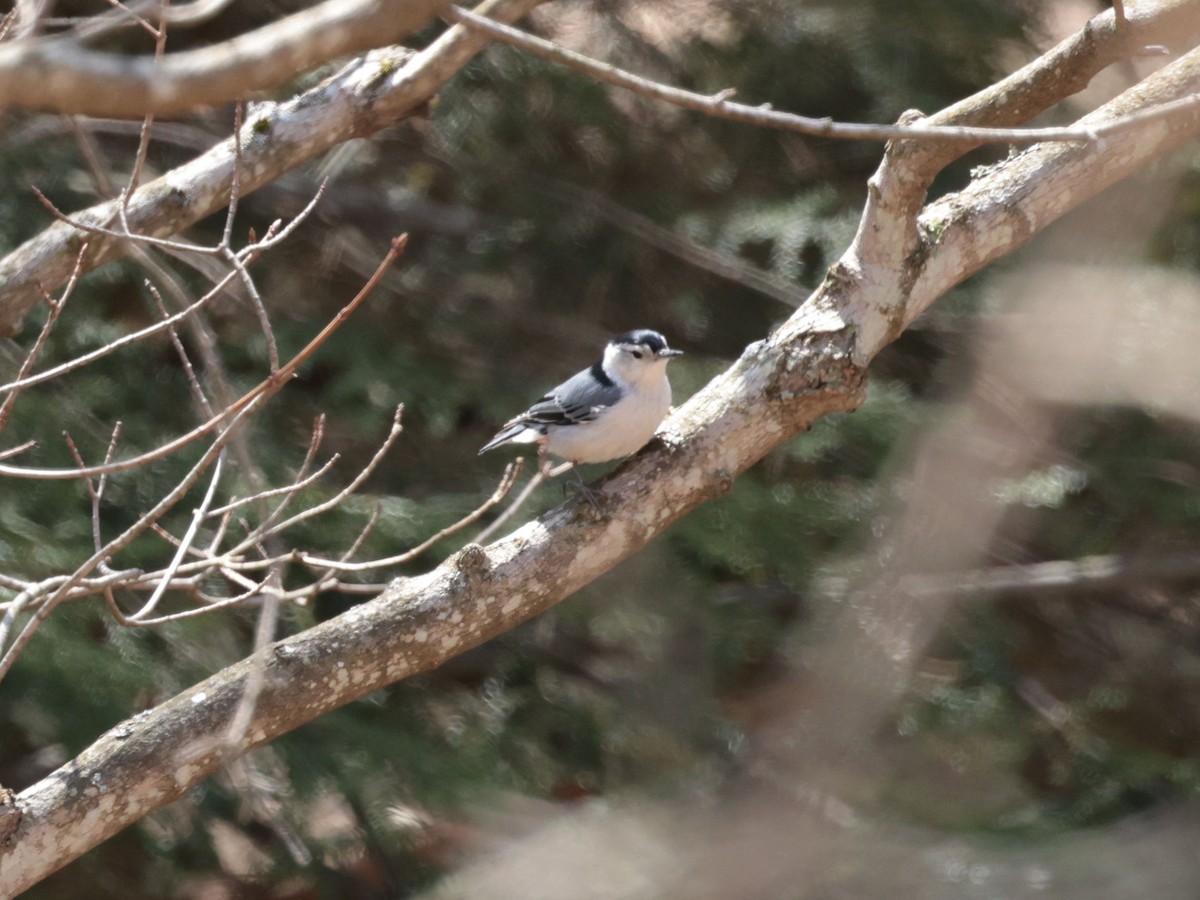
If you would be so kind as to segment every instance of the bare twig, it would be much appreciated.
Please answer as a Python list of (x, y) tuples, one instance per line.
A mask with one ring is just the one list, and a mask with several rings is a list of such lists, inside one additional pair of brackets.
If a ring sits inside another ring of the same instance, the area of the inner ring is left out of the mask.
[[(100, 506), (108, 476), (102, 476), (96, 483), (90, 478), (82, 479), (91, 502), (91, 515), (93, 538), (93, 549), (98, 552), (103, 545), (100, 518)], [(64, 432), (63, 437), (70, 453), (78, 466), (83, 467), (85, 463), (81, 454), (69, 433)], [(117, 445), (122, 424), (118, 421), (114, 426), (105, 455), (105, 462), (110, 460)], [(106, 561), (102, 560), (99, 565), (103, 567)]]
[[(0, 394), (52, 380), (72, 370), (83, 366), (165, 329), (169, 330), (177, 323), (193, 316), (217, 297), (234, 277), (243, 277), (247, 281), (251, 281), (244, 265), (253, 261), (266, 250), (287, 239), (300, 224), (308, 218), (323, 194), (326, 186), (323, 181), (307, 205), (287, 224), (273, 223), (264, 237), (233, 255), (239, 265), (234, 271), (225, 273), (206, 294), (194, 303), (184, 305), (184, 309), (160, 322), (109, 342), (93, 351), (32, 376), (21, 377), (0, 387)], [(136, 242), (146, 237), (129, 233), (76, 222), (60, 212), (34, 188), (35, 192), (56, 216), (82, 230)], [(149, 242), (163, 249), (175, 248), (181, 251), (224, 256), (222, 247), (208, 248), (175, 242)], [(95, 176), (102, 184), (106, 181), (103, 171), (93, 153), (85, 152)], [(77, 258), (76, 269), (69, 284), (73, 284), (78, 277), (87, 246), (86, 243)], [(144, 264), (153, 263), (148, 257), (141, 257)]]
[[(131, 232), (127, 218), (128, 204), (139, 183), (147, 155), (155, 116), (153, 111), (147, 111), (143, 119), (133, 165), (126, 186), (121, 192), (118, 210), (123, 229), (127, 233)], [(154, 27), (144, 20), (139, 19), (154, 37), (155, 45), (153, 56), (154, 65), (160, 68), (165, 53), (167, 36), (166, 16), (170, 0), (161, 0), (158, 9), (158, 26)]]
[(599, 192), (585, 190), (565, 182), (548, 179), (540, 179), (532, 188), (569, 202), (582, 203), (615, 225), (647, 243), (693, 266), (760, 293), (795, 309), (803, 299), (803, 287), (788, 282), (736, 255), (699, 244), (632, 211)]
[[(316, 470), (309, 474), (298, 477), (289, 484), (284, 486), (265, 490), (251, 496), (234, 500), (217, 509), (210, 511), (209, 516), (212, 517), (229, 515), (234, 511), (256, 503), (282, 495), (290, 502), (299, 492), (322, 478), (340, 458), (340, 454), (335, 454)], [(277, 518), (278, 513), (271, 513), (271, 519)], [(279, 512), (284, 508), (281, 504)]]
[(231, 271), (224, 279), (202, 297), (182, 310), (154, 324), (108, 342), (97, 349), (33, 375), (25, 375), (0, 386), (0, 394), (14, 391), (53, 380), (75, 369), (80, 368), (164, 330), (168, 330), (178, 323), (199, 312), (219, 296), (226, 285), (237, 276)]
[(417, 557), (442, 540), (472, 525), (507, 496), (515, 483), (520, 471), (522, 460), (518, 458), (507, 466), (496, 489), (490, 497), (474, 510), (456, 522), (444, 528), (410, 550), (395, 556), (356, 563), (350, 563), (343, 560), (329, 560), (307, 554), (300, 554), (300, 560), (308, 565), (338, 572), (358, 572), (402, 565)]
[(345, 307), (301, 350), (287, 363), (220, 413), (187, 433), (151, 451), (127, 459), (98, 466), (69, 469), (41, 469), (0, 465), (0, 475), (36, 479), (71, 479), (129, 470), (170, 454), (218, 428), (258, 399), (271, 397), (287, 383), (300, 365), (310, 357), (345, 321), (373, 290), (390, 266), (403, 250), (407, 235), (392, 240), (391, 248), (371, 278), (350, 303)]
[(377, 467), (403, 430), (402, 421), (404, 407), (402, 403), (395, 410), (391, 427), (382, 444), (364, 467), (345, 487), (323, 502), (304, 510), (277, 524), (267, 524), (256, 529), (230, 552), (235, 554), (243, 552), (252, 544), (280, 534), (299, 523), (328, 511), (337, 507), (363, 483)]
[(526, 486), (500, 516), (481, 531), (474, 539), (474, 543), (483, 544), (500, 529), (505, 523), (509, 521), (524, 504), (539, 486), (547, 479), (540, 465)]
[(14, 8), (4, 15), (0, 22), (0, 42), (6, 41), (13, 32), (18, 19), (18, 10)]
[[(153, 523), (157, 521), (186, 494), (221, 452), (231, 438), (236, 425), (243, 419), (251, 415), (270, 395), (264, 392), (255, 395), (235, 413), (207, 450), (177, 485), (159, 500), (122, 533), (95, 552), (45, 598), (37, 610), (0, 658), (0, 680), (10, 670), (20, 652), (57, 605), (70, 597), (70, 591), (86, 578), (99, 564), (130, 543)], [(113, 581), (121, 577), (123, 573), (113, 573)]]
[[(222, 742), (222, 753), (230, 758), (235, 757), (250, 724), (265, 682), (265, 666), (256, 654), (244, 684), (243, 692)], [(269, 574), (262, 592), (263, 600), (255, 632), (254, 650), (257, 654), (273, 642), (281, 603), (280, 590), (282, 583), (281, 565), (275, 565)], [(198, 747), (192, 752), (205, 752)]]
[(159, 584), (142, 608), (128, 618), (135, 622), (145, 620), (157, 606), (191, 546), (213, 500), (224, 467), (225, 453), (224, 448), (217, 457), (209, 484), (201, 503), (193, 512), (190, 525), (182, 538), (170, 563), (165, 570)]
[(135, 233), (130, 226), (127, 217), (128, 198), (124, 195), (119, 198), (115, 211), (122, 227), (118, 229), (94, 223), (85, 222), (58, 209), (35, 185), (31, 190), (44, 208), (57, 219), (77, 230), (99, 236), (131, 241), (179, 253), (193, 253), (219, 256), (221, 252), (219, 247), (208, 247), (178, 240), (172, 240), (141, 233)]
[[(153, 38), (159, 38), (162, 32), (143, 17), (118, 0), (106, 0), (115, 12), (124, 13), (126, 17), (140, 27)], [(160, 15), (160, 19), (165, 17), (165, 10), (167, 6), (165, 2), (160, 4), (163, 11)]]
[[(157, 0), (141, 0), (141, 2), (116, 4), (119, 8), (103, 14), (70, 19), (48, 19), (46, 24), (61, 27), (73, 27), (75, 36), (82, 41), (93, 40), (116, 29), (130, 25), (131, 21), (155, 34), (157, 30), (142, 17), (142, 13), (154, 11), (163, 5)], [(190, 27), (207, 21), (222, 11), (232, 0), (194, 0), (190, 3), (175, 4), (163, 9), (159, 15), (171, 27)]]
[[(111, 587), (104, 588), (102, 592), (111, 615), (121, 626), (135, 628), (151, 628), (174, 622), (209, 614), (218, 611), (245, 605), (263, 589), (263, 584), (251, 584), (243, 593), (231, 597), (209, 600), (203, 606), (191, 608), (152, 618), (137, 620), (127, 616), (121, 611), (113, 596)], [(188, 585), (178, 585), (181, 590)]]
[(249, 298), (264, 337), (270, 372), (276, 371), (280, 364), (277, 345), (266, 307), (249, 272), (232, 246), (233, 229), (240, 198), (242, 167), (242, 128), (244, 116), (244, 104), (238, 103), (235, 107), (235, 119), (233, 135), (234, 159), (229, 200), (222, 237), (218, 246), (224, 258), (238, 274)]
[(7, 604), (4, 615), (0, 622), (0, 653), (8, 642), (8, 637), (17, 618), (21, 613), (26, 605), (36, 594), (28, 588), (19, 593), (14, 599)]
[(234, 108), (234, 128), (232, 138), (233, 142), (234, 160), (228, 206), (222, 235), (219, 246), (228, 249), (232, 247), (232, 241), (233, 229), (241, 193), (242, 155), (243, 148), (241, 131), (244, 123), (244, 116), (245, 106), (244, 102), (237, 102)]
[(14, 447), (0, 451), (0, 461), (11, 458), (36, 447), (40, 444), (35, 438), (24, 442)]
[(1057, 560), (955, 573), (907, 576), (898, 586), (900, 590), (918, 595), (964, 594), (984, 597), (1008, 593), (1073, 592), (1124, 589), (1149, 582), (1189, 580), (1200, 576), (1200, 555), (1193, 551), (1136, 557), (1105, 555), (1086, 557), (1075, 560)]
[[(167, 329), (169, 337), (186, 375), (190, 388), (198, 406), (206, 418), (210, 418), (215, 414), (196, 375), (195, 370), (175, 327), (172, 325)], [(146, 287), (154, 299), (158, 310), (164, 320), (170, 319), (170, 315), (156, 286), (147, 280)]]
[(48, 307), (47, 317), (33, 345), (19, 368), (16, 381), (11, 385), (0, 388), (0, 392), (8, 391), (8, 395), (0, 406), (0, 431), (4, 428), (11, 413), (24, 379), (35, 364), (48, 338), (77, 282), (87, 247), (86, 243), (81, 246), (73, 272), (59, 299), (55, 300), (46, 295), (45, 299)]

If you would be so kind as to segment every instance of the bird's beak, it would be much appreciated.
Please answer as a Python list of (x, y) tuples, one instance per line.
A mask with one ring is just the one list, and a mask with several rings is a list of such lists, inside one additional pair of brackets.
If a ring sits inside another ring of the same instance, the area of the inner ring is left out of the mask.
[(664, 349), (656, 354), (659, 358), (668, 357), (684, 356), (683, 350), (673, 349)]

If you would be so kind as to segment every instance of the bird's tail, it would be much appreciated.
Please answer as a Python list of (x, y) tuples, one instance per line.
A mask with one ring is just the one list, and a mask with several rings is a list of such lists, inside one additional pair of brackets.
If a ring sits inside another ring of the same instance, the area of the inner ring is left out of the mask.
[(503, 444), (512, 442), (521, 443), (535, 443), (542, 435), (522, 422), (508, 425), (499, 432), (486, 444), (479, 450), (479, 456)]

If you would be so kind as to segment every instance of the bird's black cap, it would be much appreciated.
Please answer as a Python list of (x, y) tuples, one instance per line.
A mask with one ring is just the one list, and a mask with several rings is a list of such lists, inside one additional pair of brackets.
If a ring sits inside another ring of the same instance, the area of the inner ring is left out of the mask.
[(663, 335), (656, 331), (648, 329), (635, 329), (614, 337), (610, 343), (615, 344), (638, 345), (644, 346), (657, 355), (667, 348), (667, 342)]

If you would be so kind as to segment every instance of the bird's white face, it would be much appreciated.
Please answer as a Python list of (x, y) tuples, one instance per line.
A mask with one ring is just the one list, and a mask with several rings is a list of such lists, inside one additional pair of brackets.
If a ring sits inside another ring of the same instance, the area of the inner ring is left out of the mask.
[(651, 384), (663, 378), (666, 365), (673, 356), (657, 354), (646, 344), (611, 343), (606, 346), (603, 363), (605, 370), (617, 379), (629, 384)]

